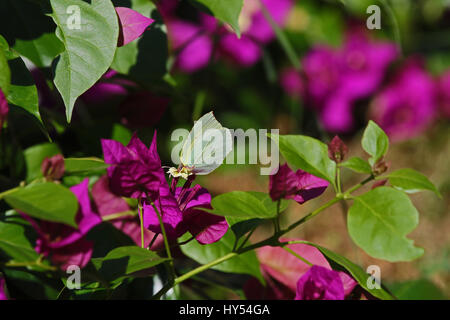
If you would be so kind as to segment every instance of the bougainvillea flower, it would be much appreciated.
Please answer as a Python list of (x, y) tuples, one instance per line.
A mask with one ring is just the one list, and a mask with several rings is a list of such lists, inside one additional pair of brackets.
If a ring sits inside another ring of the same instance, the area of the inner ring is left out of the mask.
[(99, 214), (93, 211), (90, 201), (88, 187), (89, 183), (89, 179), (85, 179), (79, 184), (70, 188), (78, 199), (79, 209), (75, 218), (78, 228), (76, 228), (60, 223), (45, 221), (37, 221), (25, 215), (24, 216), (32, 225), (36, 230), (38, 234), (38, 239), (36, 242), (36, 251), (45, 256), (50, 256), (53, 263), (59, 265), (63, 268), (72, 264), (78, 265), (81, 267), (85, 266), (90, 259), (92, 252), (92, 243), (84, 239), (85, 235), (95, 226), (101, 222), (101, 218)]
[(352, 99), (357, 99), (365, 97), (373, 93), (378, 87), (384, 78), (387, 68), (396, 58), (398, 54), (398, 49), (394, 43), (379, 41), (372, 41), (364, 30), (358, 29), (353, 29), (348, 32), (344, 48), (337, 52), (338, 56), (340, 77), (339, 78), (339, 86), (338, 91), (345, 92), (346, 96)]
[(138, 12), (126, 7), (117, 7), (115, 8), (119, 21), (119, 29), (118, 47), (123, 46), (127, 44), (141, 36), (148, 27), (150, 25), (154, 22), (154, 20), (144, 16)]
[(439, 78), (438, 83), (438, 93), (439, 105), (442, 116), (443, 114), (446, 118), (450, 118), (450, 71), (447, 71)]
[[(273, 29), (262, 12), (260, 0), (248, 0), (244, 2), (239, 21), (241, 36), (239, 39), (234, 32), (229, 31), (222, 36), (219, 41), (219, 53), (239, 65), (245, 67), (251, 66), (261, 59), (262, 53), (262, 47), (267, 44), (275, 38)], [(274, 21), (281, 27), (285, 25), (288, 15), (294, 4), (292, 0), (262, 0), (264, 5)]]
[[(161, 188), (160, 198), (155, 202), (155, 206), (160, 213), (167, 233), (169, 237), (174, 238), (178, 237), (189, 231), (196, 239), (200, 244), (208, 244), (218, 241), (228, 231), (228, 225), (225, 219), (219, 216), (213, 215), (201, 210), (202, 208), (211, 209), (211, 196), (207, 190), (198, 185), (191, 188), (176, 188), (174, 193), (168, 188)], [(144, 207), (144, 226), (157, 233), (161, 233), (160, 224), (157, 215), (152, 205), (146, 204)]]
[(371, 110), (371, 118), (381, 126), (393, 141), (398, 141), (411, 138), (423, 132), (429, 125), (434, 118), (436, 110), (435, 84), (433, 80), (422, 67), (420, 62), (410, 59), (393, 80), (394, 81), (379, 93), (373, 102)]
[(135, 128), (151, 127), (152, 126), (159, 122), (165, 111), (169, 102), (169, 98), (157, 96), (150, 92), (146, 91), (137, 91), (126, 97), (119, 107), (119, 113), (121, 118), (121, 122), (125, 125)]
[(343, 284), (338, 272), (319, 266), (314, 265), (298, 280), (295, 300), (344, 300), (344, 289)]
[(118, 98), (126, 96), (128, 92), (126, 88), (127, 86), (132, 87), (136, 85), (128, 80), (116, 78), (117, 72), (113, 70), (109, 70), (103, 75), (101, 79), (81, 96), (84, 101), (89, 104), (97, 104), (102, 103)]
[(51, 181), (53, 180), (57, 180), (61, 179), (64, 174), (65, 170), (64, 158), (62, 154), (58, 154), (51, 157), (50, 158), (46, 157), (42, 163), (41, 167), (41, 171), (43, 175), (46, 179)]
[(161, 166), (161, 161), (157, 152), (156, 137), (156, 131), (150, 147), (148, 149), (135, 133), (126, 147), (117, 141), (104, 139), (101, 140), (105, 162), (112, 165), (107, 169), (111, 191), (118, 195), (127, 197), (138, 198), (144, 198), (149, 197), (153, 199), (158, 198), (161, 183), (166, 184), (164, 172)]
[[(97, 210), (102, 217), (106, 217), (114, 214), (126, 212), (131, 210), (128, 204), (123, 198), (112, 193), (109, 187), (109, 180), (107, 176), (103, 176), (92, 186), (92, 196), (97, 208)], [(127, 235), (139, 246), (141, 246), (141, 231), (138, 217), (134, 216), (128, 217), (125, 216), (110, 220), (111, 224), (119, 230), (120, 230)], [(144, 229), (144, 243), (145, 247), (148, 247), (154, 235), (150, 230)], [(162, 237), (158, 237), (152, 246), (153, 249), (162, 245)]]
[[(177, 53), (177, 58), (175, 62), (175, 67), (184, 72), (190, 73), (206, 67), (210, 61), (213, 49), (213, 41), (204, 25), (198, 25), (194, 23), (177, 19), (171, 19), (166, 22), (172, 47)], [(204, 19), (206, 15), (202, 15), (200, 19)]]
[[(247, 67), (253, 65), (263, 56), (261, 47), (271, 41), (275, 36), (273, 30), (261, 11), (259, 0), (249, 0), (244, 2), (239, 21), (241, 32), (239, 39), (229, 27), (219, 26), (215, 18), (200, 12), (198, 21), (185, 21), (178, 18), (175, 13), (176, 4), (171, 1), (160, 1), (159, 7), (165, 19), (172, 47), (177, 54), (176, 67), (185, 72), (193, 72), (205, 67), (211, 60), (213, 52), (214, 37), (218, 39), (217, 51), (219, 55), (241, 66)], [(293, 5), (293, 0), (262, 0), (276, 23), (283, 26)]]
[(393, 43), (371, 40), (366, 33), (358, 29), (353, 29), (348, 32), (343, 48), (337, 49), (321, 45), (314, 48), (305, 56), (302, 62), (304, 73), (304, 85), (301, 85), (303, 80), (300, 75), (293, 69), (289, 69), (281, 79), (281, 86), (291, 96), (304, 98), (309, 106), (313, 108), (318, 112), (321, 123), (326, 130), (332, 132), (347, 132), (354, 127), (353, 110), (356, 101), (366, 97), (375, 92), (381, 83), (390, 64), (396, 59), (398, 50)]
[(5, 96), (2, 90), (0, 88), (0, 132), (1, 132), (3, 125), (4, 122), (6, 121), (8, 113), (9, 113), (9, 108), (6, 97)]
[[(310, 266), (282, 248), (278, 247), (265, 246), (256, 250), (260, 264), (262, 273), (268, 284), (264, 291), (262, 285), (257, 281), (249, 281), (244, 288), (247, 298), (252, 297), (256, 299), (267, 299), (271, 296), (281, 299), (293, 299), (297, 288), (297, 280), (309, 271)], [(312, 264), (323, 267), (329, 270), (333, 270), (324, 255), (315, 247), (305, 244), (299, 244), (291, 244), (287, 246)], [(338, 272), (340, 278), (344, 289), (345, 296), (348, 296), (353, 290), (357, 284), (346, 272)], [(281, 238), (281, 242), (291, 241), (299, 239), (291, 239)], [(260, 296), (264, 292), (266, 296)]]
[(295, 172), (291, 170), (287, 164), (281, 166), (276, 174), (270, 176), (269, 185), (269, 193), (273, 201), (277, 201), (283, 198), (288, 199), (292, 199), (301, 204), (311, 199), (318, 197), (325, 191), (329, 184), (326, 180), (319, 178), (300, 169)]
[(280, 75), (280, 85), (289, 96), (296, 98), (302, 97), (304, 94), (304, 82), (299, 72), (293, 68), (287, 68), (282, 71)]
[(6, 285), (4, 277), (1, 274), (0, 277), (0, 300), (8, 300), (8, 298), (6, 294), (5, 289)]

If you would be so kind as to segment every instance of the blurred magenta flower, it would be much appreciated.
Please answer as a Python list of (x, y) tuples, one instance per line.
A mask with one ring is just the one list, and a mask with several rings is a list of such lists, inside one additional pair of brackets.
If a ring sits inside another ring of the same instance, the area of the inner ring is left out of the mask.
[(269, 177), (269, 193), (273, 201), (277, 201), (281, 199), (292, 199), (301, 204), (311, 199), (318, 197), (325, 191), (329, 184), (326, 180), (319, 178), (300, 169), (295, 172), (291, 170), (287, 164), (283, 164), (279, 169), (277, 173)]
[(127, 44), (141, 36), (148, 27), (150, 25), (154, 22), (154, 20), (144, 16), (138, 12), (126, 7), (117, 7), (115, 8), (119, 21), (119, 29), (118, 47), (123, 46)]
[(75, 219), (79, 229), (64, 224), (46, 221), (37, 221), (29, 217), (25, 213), (24, 216), (36, 230), (38, 234), (35, 250), (39, 253), (50, 258), (53, 264), (58, 265), (64, 270), (70, 265), (77, 265), (83, 268), (89, 261), (92, 253), (93, 243), (83, 239), (91, 229), (102, 221), (100, 215), (92, 210), (90, 201), (88, 188), (89, 184), (89, 179), (87, 178), (79, 184), (70, 188), (78, 199), (79, 209)]
[(0, 88), (0, 134), (3, 127), (3, 125), (7, 118), (9, 111), (9, 106), (6, 98), (2, 90)]
[(112, 165), (107, 169), (111, 191), (118, 195), (127, 197), (138, 198), (147, 198), (156, 199), (158, 198), (161, 184), (166, 184), (164, 172), (161, 166), (161, 161), (157, 152), (156, 130), (150, 148), (147, 148), (143, 142), (139, 139), (135, 133), (126, 147), (119, 142), (114, 140), (102, 139), (101, 141), (105, 162)]
[(136, 85), (132, 82), (124, 79), (116, 78), (117, 72), (113, 70), (108, 70), (97, 83), (88, 90), (81, 96), (84, 101), (89, 104), (97, 104), (107, 102), (113, 99), (126, 96), (128, 92), (126, 86), (134, 87)]
[[(260, 0), (245, 0), (243, 8), (239, 19), (239, 23), (241, 30), (241, 39), (233, 32), (223, 32), (219, 42), (219, 51), (222, 56), (231, 60), (239, 66), (248, 67), (259, 61), (262, 55), (262, 47), (272, 41), (275, 37), (275, 33), (267, 20), (264, 16), (262, 10)], [(290, 12), (294, 5), (294, 1), (290, 0), (261, 0), (273, 19), (280, 27), (284, 27)]]
[(48, 158), (47, 156), (44, 160), (41, 165), (41, 171), (44, 177), (48, 180), (52, 181), (61, 179), (64, 174), (65, 170), (64, 158), (62, 154), (58, 154)]
[[(228, 26), (219, 26), (215, 18), (199, 12), (199, 17), (197, 22), (182, 20), (176, 16), (176, 2), (169, 0), (161, 0), (159, 4), (160, 10), (166, 21), (170, 41), (173, 49), (177, 54), (176, 67), (182, 71), (190, 73), (206, 67), (213, 57), (214, 45), (214, 38), (217, 38), (217, 55), (232, 61), (240, 66), (249, 67), (256, 63), (262, 57), (262, 47), (274, 39), (275, 34), (261, 11), (259, 0), (246, 0), (240, 16), (241, 37), (239, 39)], [(293, 0), (263, 0), (274, 21), (282, 27), (286, 21), (293, 4)]]
[[(191, 188), (177, 187), (174, 192), (168, 188), (161, 188), (160, 198), (155, 202), (155, 206), (160, 213), (168, 236), (172, 238), (176, 238), (189, 231), (196, 239), (200, 244), (209, 244), (217, 241), (221, 239), (228, 229), (228, 225), (224, 217), (211, 214), (201, 210), (202, 208), (211, 209), (211, 196), (207, 190), (198, 185)], [(144, 207), (144, 226), (157, 233), (161, 232), (159, 221), (156, 213), (152, 205), (146, 204)]]
[(356, 101), (369, 96), (375, 92), (381, 83), (389, 66), (397, 58), (397, 48), (393, 43), (371, 40), (365, 32), (359, 29), (352, 29), (347, 34), (345, 42), (342, 48), (336, 49), (322, 45), (313, 48), (304, 58), (302, 62), (304, 74), (304, 79), (293, 69), (282, 72), (281, 85), (290, 96), (297, 97), (302, 96), (311, 107), (318, 111), (321, 123), (327, 131), (338, 133), (347, 132), (354, 128), (353, 109)]
[(436, 114), (435, 84), (432, 79), (424, 69), (420, 61), (414, 60), (409, 60), (398, 73), (392, 82), (379, 93), (374, 99), (371, 110), (371, 118), (379, 124), (394, 142), (411, 138), (423, 132), (430, 124)]
[(299, 98), (303, 97), (305, 93), (304, 82), (299, 72), (293, 68), (288, 68), (283, 70), (280, 74), (280, 85), (288, 95), (295, 98)]
[[(92, 196), (93, 200), (96, 205), (97, 210), (102, 217), (110, 216), (118, 213), (122, 213), (131, 210), (128, 204), (123, 198), (112, 193), (109, 187), (109, 180), (107, 176), (103, 176), (92, 186)], [(141, 233), (139, 221), (137, 216), (129, 216), (131, 217), (123, 216), (109, 221), (112, 225), (127, 235), (139, 246), (141, 245)], [(144, 246), (148, 247), (152, 239), (155, 234), (149, 230), (144, 229)], [(162, 246), (164, 241), (160, 235), (152, 246), (153, 250)]]
[(297, 288), (295, 300), (344, 300), (345, 297), (343, 284), (338, 272), (333, 270), (330, 270), (320, 266), (314, 265), (302, 276), (301, 276), (297, 283)]
[(4, 277), (1, 274), (0, 276), (0, 301), (4, 300), (8, 300), (8, 298), (6, 294), (5, 289), (6, 286)]
[(438, 83), (438, 88), (439, 92), (438, 93), (439, 105), (441, 113), (442, 114), (447, 118), (450, 118), (450, 70), (448, 71), (447, 71), (439, 78)]
[[(282, 248), (278, 247), (265, 246), (257, 250), (257, 254), (260, 264), (262, 273), (268, 285), (264, 288), (257, 279), (250, 279), (243, 288), (248, 299), (294, 299), (297, 288), (297, 281), (310, 270), (310, 266)], [(305, 244), (291, 244), (287, 246), (309, 262), (316, 266), (320, 266), (329, 270), (333, 270), (324, 255), (315, 247)], [(341, 284), (344, 288), (344, 293), (346, 297), (351, 293), (357, 284), (356, 281), (345, 272), (337, 272), (341, 280)], [(281, 238), (280, 242), (299, 240), (293, 239)]]

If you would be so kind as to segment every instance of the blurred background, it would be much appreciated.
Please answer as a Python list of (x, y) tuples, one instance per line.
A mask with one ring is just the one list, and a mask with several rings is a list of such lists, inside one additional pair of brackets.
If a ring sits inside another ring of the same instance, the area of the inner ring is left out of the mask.
[[(300, 134), (312, 136), (328, 143), (336, 133), (348, 144), (350, 155), (366, 158), (360, 144), (362, 130), (370, 119), (376, 121), (389, 135), (391, 144), (387, 159), (391, 164), (391, 170), (410, 167), (424, 173), (441, 191), (443, 200), (428, 192), (413, 195), (412, 199), (420, 213), (420, 225), (410, 236), (418, 246), (425, 248), (425, 255), (412, 263), (390, 263), (372, 258), (353, 244), (346, 230), (344, 208), (335, 205), (287, 236), (311, 241), (337, 252), (365, 268), (371, 265), (380, 265), (382, 282), (390, 286), (400, 298), (450, 298), (450, 172), (449, 167), (450, 145), (450, 0), (340, 0), (263, 0), (246, 0), (240, 18), (241, 38), (237, 38), (227, 26), (222, 26), (213, 18), (205, 14), (195, 1), (160, 0), (144, 13), (157, 20), (138, 42), (122, 48), (109, 72), (77, 102), (73, 123), (69, 126), (65, 121), (61, 99), (50, 83), (52, 66), (36, 67), (31, 58), (28, 64), (38, 86), (41, 111), (51, 136), (66, 157), (102, 156), (99, 138), (112, 138), (126, 143), (134, 130), (148, 145), (155, 129), (158, 133), (158, 148), (164, 164), (170, 166), (171, 132), (178, 127), (191, 128), (193, 120), (212, 110), (223, 125), (230, 128), (278, 128), (282, 134)], [(198, 181), (214, 195), (234, 190), (268, 191), (268, 177), (260, 175), (258, 165), (225, 165)], [(11, 112), (8, 133), (0, 138), (17, 142), (12, 148), (27, 150), (35, 144), (46, 143), (46, 138), (28, 116), (16, 110)], [(1, 181), (4, 186), (23, 180), (27, 165), (26, 161), (17, 150), (10, 150), (2, 168), (8, 168), (8, 181)], [(284, 225), (306, 214), (332, 196), (329, 189), (322, 197), (302, 205), (292, 204), (283, 217)], [(343, 185), (349, 187), (365, 178), (343, 169)], [(272, 230), (267, 225), (253, 235), (252, 240), (262, 239)], [(141, 1), (114, 1), (116, 6), (133, 6)], [(4, 164), (14, 160), (13, 167)]]

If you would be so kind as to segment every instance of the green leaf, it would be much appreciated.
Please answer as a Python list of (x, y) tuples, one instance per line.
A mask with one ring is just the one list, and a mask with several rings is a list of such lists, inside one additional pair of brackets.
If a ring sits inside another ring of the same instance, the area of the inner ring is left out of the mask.
[(398, 299), (403, 300), (445, 300), (446, 298), (442, 291), (431, 281), (427, 279), (423, 278), (423, 279), (414, 280), (406, 281), (407, 282), (393, 284), (389, 286)]
[(34, 184), (18, 190), (5, 196), (5, 200), (12, 208), (25, 213), (33, 217), (49, 221), (63, 223), (76, 228), (77, 226), (75, 219), (78, 209), (78, 202), (76, 197), (69, 189), (54, 183), (44, 183), (40, 184)]
[[(66, 108), (66, 116), (69, 123), (70, 121), (76, 99), (98, 81), (111, 65), (117, 45), (119, 27), (116, 13), (110, 0), (97, 0), (89, 4), (80, 0), (51, 0), (51, 5), (53, 10), (52, 17), (57, 26), (56, 35), (63, 42), (65, 50), (60, 56), (55, 72), (54, 82), (64, 101)], [(67, 8), (72, 5), (79, 6), (81, 24), (79, 29), (74, 28), (69, 22), (71, 15), (67, 13)]]
[(26, 181), (29, 182), (35, 179), (43, 177), (41, 170), (41, 165), (43, 161), (46, 157), (50, 157), (55, 155), (61, 153), (61, 152), (57, 144), (51, 143), (46, 143), (42, 144), (36, 145), (29, 148), (24, 151), (24, 156), (26, 164), (27, 170), (27, 174)]
[(336, 163), (328, 157), (328, 149), (327, 145), (316, 139), (307, 136), (297, 135), (283, 135), (279, 136), (273, 134), (269, 136), (274, 140), (279, 139), (279, 147), (282, 154), (288, 163), (309, 173), (326, 180), (335, 186), (335, 181)]
[(155, 252), (135, 246), (125, 246), (116, 248), (109, 252), (102, 260), (101, 266), (99, 270), (105, 277), (106, 279), (111, 280), (118, 278), (125, 275), (130, 275), (136, 272), (149, 269), (171, 259), (161, 257)]
[(305, 241), (304, 243), (315, 247), (321, 251), (329, 260), (331, 260), (349, 272), (350, 274), (359, 284), (362, 287), (374, 296), (380, 299), (387, 300), (392, 300), (393, 296), (389, 293), (382, 287), (379, 289), (370, 289), (367, 285), (367, 280), (369, 279), (370, 275), (363, 270), (363, 269), (346, 258), (338, 254), (316, 244)]
[(38, 255), (26, 235), (26, 228), (24, 225), (17, 223), (10, 223), (0, 222), (0, 251), (3, 251), (8, 256), (17, 262), (29, 262), (38, 260)]
[(370, 119), (369, 123), (364, 132), (362, 140), (362, 148), (372, 157), (368, 160), (370, 164), (373, 165), (382, 157), (386, 154), (389, 146), (389, 140), (385, 132), (374, 122)]
[(69, 174), (95, 173), (100, 173), (104, 172), (109, 165), (104, 163), (103, 159), (93, 158), (65, 158), (65, 172)]
[(4, 51), (1, 47), (0, 50), (0, 88), (6, 97), (8, 95), (10, 87), (11, 79), (11, 75), (7, 59)]
[(405, 236), (417, 227), (418, 223), (419, 213), (411, 202), (407, 195), (401, 191), (388, 187), (378, 187), (360, 196), (354, 198), (354, 203), (349, 210), (347, 223), (349, 234), (355, 243), (371, 256), (379, 259), (383, 259), (391, 262), (404, 261), (410, 261), (419, 257), (423, 254), (424, 250), (414, 246), (414, 241), (407, 238)]
[[(196, 241), (192, 241), (180, 247), (183, 253), (194, 260), (201, 264), (206, 264), (224, 256), (232, 252), (235, 241), (235, 238), (231, 230), (230, 230), (217, 242), (206, 245), (201, 245)], [(247, 274), (254, 276), (264, 283), (264, 280), (261, 273), (259, 262), (254, 251), (249, 251), (243, 254), (238, 255), (211, 268), (217, 270), (224, 272)], [(181, 242), (185, 238), (180, 238)]]
[(34, 83), (34, 81), (23, 60), (20, 57), (9, 60), (9, 67), (11, 71), (11, 85), (7, 99), (10, 104), (23, 108), (37, 119), (41, 125), (42, 129), (42, 122), (39, 110), (37, 89)]
[(428, 190), (432, 191), (441, 198), (440, 192), (428, 178), (419, 172), (412, 169), (407, 168), (405, 169), (400, 169), (393, 172), (389, 173), (388, 178), (389, 182), (394, 186), (406, 192), (410, 193), (414, 193), (423, 190)]
[[(232, 191), (232, 192), (222, 194), (217, 196), (212, 199), (211, 204), (214, 209), (208, 212), (218, 215), (228, 217), (251, 219), (252, 218), (269, 219), (277, 216), (277, 203), (272, 201), (269, 195), (265, 193), (259, 192)], [(283, 200), (280, 209), (286, 209), (288, 202)]]
[(341, 163), (340, 166), (345, 167), (359, 173), (364, 173), (371, 174), (372, 172), (371, 165), (370, 167), (369, 163), (361, 158), (357, 157), (352, 157), (346, 161)]
[(43, 33), (39, 38), (30, 40), (25, 40), (17, 39), (13, 49), (23, 56), (27, 58), (33, 62), (37, 67), (41, 68), (50, 66), (54, 58), (64, 51), (64, 46), (54, 33)]
[(197, 2), (205, 6), (209, 9), (210, 13), (223, 22), (229, 24), (234, 30), (239, 37), (240, 35), (239, 18), (243, 5), (244, 0), (229, 0), (225, 1), (221, 0), (196, 0), (193, 2)]

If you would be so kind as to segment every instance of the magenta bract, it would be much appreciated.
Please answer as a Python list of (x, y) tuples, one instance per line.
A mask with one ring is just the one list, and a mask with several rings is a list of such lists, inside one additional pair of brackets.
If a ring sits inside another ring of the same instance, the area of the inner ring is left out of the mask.
[(269, 185), (269, 192), (273, 201), (277, 201), (281, 199), (292, 199), (301, 204), (309, 200), (319, 196), (325, 191), (329, 184), (326, 180), (319, 178), (300, 169), (295, 172), (291, 170), (287, 164), (281, 166), (276, 174), (270, 176)]
[(343, 284), (338, 272), (320, 266), (314, 265), (298, 280), (295, 300), (344, 300), (344, 289)]
[(138, 12), (126, 7), (116, 7), (115, 9), (119, 19), (119, 25), (120, 29), (119, 33), (118, 46), (123, 46), (138, 38), (142, 35), (149, 25), (154, 22), (154, 20), (144, 16)]
[(151, 145), (148, 149), (135, 133), (129, 143), (126, 147), (119, 142), (113, 140), (101, 139), (105, 162), (112, 165), (107, 171), (110, 182), (111, 191), (118, 195), (135, 198), (144, 198), (149, 197), (153, 199), (157, 198), (159, 193), (160, 185), (166, 183), (163, 169), (161, 167), (161, 162), (157, 152), (156, 139), (156, 131)]
[[(228, 231), (228, 225), (225, 218), (213, 215), (199, 209), (202, 208), (211, 209), (211, 196), (206, 189), (202, 188), (197, 184), (194, 188), (177, 188), (173, 194), (169, 188), (162, 188), (161, 191), (160, 199), (155, 202), (156, 207), (162, 216), (163, 223), (167, 233), (172, 238), (178, 237), (189, 231), (196, 239), (200, 244), (209, 244), (217, 241)], [(154, 232), (159, 233), (161, 232), (159, 221), (153, 206), (147, 203), (144, 207), (144, 225)]]

